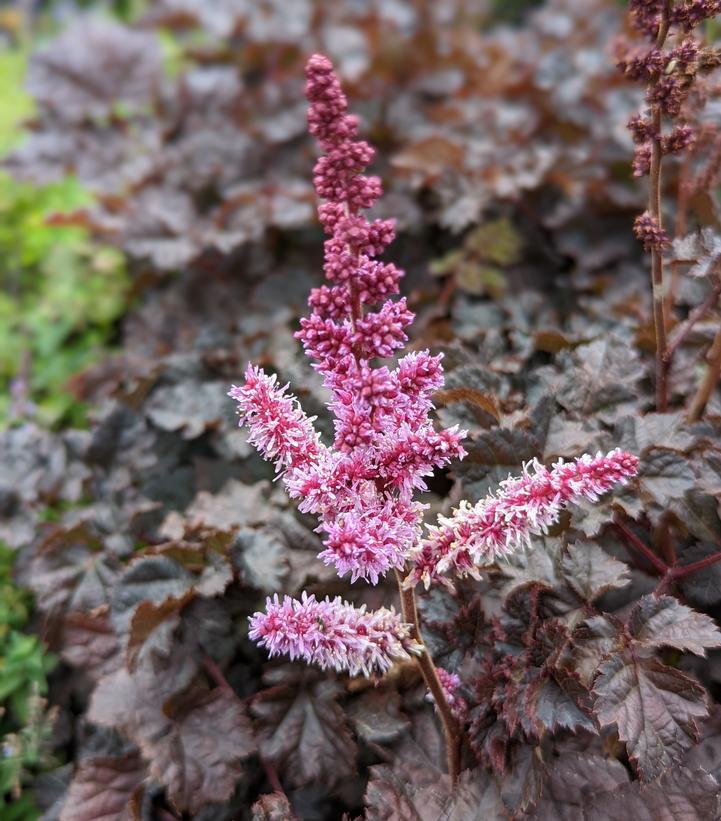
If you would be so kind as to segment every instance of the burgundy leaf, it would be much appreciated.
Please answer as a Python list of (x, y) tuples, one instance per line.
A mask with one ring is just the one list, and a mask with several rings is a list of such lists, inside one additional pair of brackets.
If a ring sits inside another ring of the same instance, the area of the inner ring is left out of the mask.
[(677, 763), (683, 754), (699, 737), (698, 719), (706, 718), (708, 711), (705, 690), (698, 682), (678, 670), (664, 665), (655, 659), (639, 655), (631, 649), (602, 663), (595, 684), (595, 712), (602, 725), (616, 725), (620, 739), (626, 743), (629, 755), (644, 780), (651, 780), (672, 764)]

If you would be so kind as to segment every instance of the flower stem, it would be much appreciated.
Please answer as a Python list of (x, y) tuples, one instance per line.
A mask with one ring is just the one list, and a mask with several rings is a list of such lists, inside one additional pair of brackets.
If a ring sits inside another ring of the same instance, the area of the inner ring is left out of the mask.
[(650, 562), (660, 575), (665, 575), (669, 570), (667, 564), (659, 557), (631, 530), (616, 516), (614, 523), (617, 528), (624, 536), (628, 544), (637, 550)]
[(396, 576), (400, 598), (402, 615), (405, 622), (411, 626), (412, 637), (423, 647), (422, 652), (417, 658), (424, 680), (433, 697), (441, 719), (446, 743), (447, 763), (448, 771), (454, 783), (460, 774), (460, 761), (462, 730), (448, 703), (434, 664), (422, 637), (413, 587), (404, 589), (403, 584), (403, 578), (400, 572), (396, 570)]
[[(666, 412), (668, 405), (668, 366), (664, 359), (667, 347), (666, 314), (666, 294), (665, 294), (663, 253), (661, 247), (651, 247), (652, 267), (652, 286), (654, 326), (656, 342), (655, 367), (656, 383), (656, 412)], [(659, 229), (663, 230), (663, 218), (661, 204), (661, 174), (662, 156), (661, 145), (662, 113), (660, 104), (655, 104), (652, 108), (653, 133), (649, 188), (648, 211), (655, 219)], [(665, 0), (662, 18), (656, 42), (656, 49), (662, 49), (669, 31), (670, 0)]]
[(669, 368), (676, 351), (685, 340), (695, 324), (703, 318), (718, 302), (721, 291), (721, 279), (717, 276), (709, 293), (703, 302), (691, 311), (687, 319), (679, 331), (669, 343), (664, 356), (664, 361)]
[(688, 417), (688, 422), (695, 422), (700, 419), (721, 375), (721, 326), (719, 326), (710, 349), (707, 355), (707, 367), (706, 372), (689, 406)]

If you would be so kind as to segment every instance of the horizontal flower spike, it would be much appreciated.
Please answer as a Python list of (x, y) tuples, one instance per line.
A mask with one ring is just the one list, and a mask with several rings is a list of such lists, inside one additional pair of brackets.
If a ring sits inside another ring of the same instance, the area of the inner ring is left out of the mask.
[(450, 570), (462, 576), (481, 565), (489, 564), (501, 557), (530, 544), (530, 536), (544, 533), (556, 522), (561, 511), (567, 504), (585, 499), (593, 502), (617, 484), (624, 484), (638, 472), (638, 458), (629, 453), (616, 449), (605, 455), (585, 455), (569, 463), (559, 462), (550, 470), (535, 461), (527, 466), (522, 477), (505, 479), (496, 494), (490, 495), (473, 506), (463, 502), (451, 517), (439, 517), (439, 527), (432, 528), (413, 559), (414, 567), (410, 574), (409, 583), (421, 581), (427, 586), (442, 574)]
[(279, 386), (275, 375), (268, 376), (262, 369), (249, 364), (245, 374), (245, 384), (233, 387), (227, 394), (237, 401), (241, 425), (247, 426), (249, 431), (248, 441), (257, 448), (264, 458), (274, 461), (277, 472), (287, 468), (294, 468), (317, 459), (324, 449), (313, 424), (314, 418), (307, 417), (294, 396), (286, 394), (287, 386)]
[(383, 608), (369, 613), (364, 607), (356, 608), (338, 597), (317, 602), (314, 596), (303, 593), (301, 601), (285, 596), (281, 602), (277, 595), (266, 600), (266, 612), (256, 612), (250, 619), (249, 637), (268, 650), (271, 657), (278, 655), (288, 655), (292, 661), (299, 658), (327, 669), (369, 676), (373, 673), (384, 673), (397, 661), (409, 660), (411, 653), (419, 653), (421, 648), (410, 636), (410, 625), (404, 624), (395, 610)]

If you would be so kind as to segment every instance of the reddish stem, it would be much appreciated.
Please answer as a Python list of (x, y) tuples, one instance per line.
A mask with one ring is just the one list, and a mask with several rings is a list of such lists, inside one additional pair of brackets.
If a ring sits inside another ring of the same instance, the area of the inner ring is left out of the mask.
[(673, 340), (669, 343), (663, 358), (666, 365), (670, 367), (672, 359), (676, 351), (685, 340), (695, 324), (699, 321), (715, 306), (721, 293), (721, 280), (717, 277), (712, 288), (704, 301), (693, 309)]
[[(667, 377), (668, 369), (664, 361), (667, 345), (666, 312), (666, 296), (664, 292), (664, 266), (662, 249), (654, 246), (651, 250), (652, 269), (653, 314), (656, 343), (655, 363), (656, 387), (656, 411), (666, 412), (668, 405)], [(652, 148), (649, 177), (648, 211), (655, 219), (659, 228), (663, 229), (663, 216), (661, 204), (661, 177), (662, 155), (660, 138), (662, 131), (662, 113), (660, 105), (656, 104), (651, 109), (654, 138), (652, 142)], [(655, 48), (662, 49), (669, 31), (671, 4), (670, 0), (665, 0)]]
[(211, 678), (218, 687), (226, 691), (234, 694), (234, 690), (225, 677), (220, 668), (214, 660), (208, 656), (205, 656), (202, 661), (203, 666)]
[(660, 534), (658, 540), (660, 543), (662, 557), (667, 566), (672, 567), (676, 564), (676, 554), (671, 533), (671, 529), (667, 518), (664, 516), (661, 526)]
[(670, 569), (666, 563), (659, 557), (632, 531), (616, 516), (614, 523), (618, 530), (622, 533), (629, 545), (633, 547), (637, 550), (650, 562), (660, 575), (666, 575)]
[(411, 636), (422, 645), (423, 649), (421, 653), (417, 658), (424, 680), (430, 691), (438, 710), (443, 728), (446, 743), (447, 763), (449, 773), (454, 784), (460, 774), (462, 729), (449, 705), (432, 659), (422, 638), (413, 588), (403, 588), (403, 578), (400, 572), (396, 570), (396, 575), (401, 603), (401, 609), (404, 621), (411, 626)]
[(707, 355), (707, 365), (706, 372), (694, 396), (691, 401), (687, 417), (689, 422), (693, 423), (701, 418), (721, 376), (721, 326), (719, 326), (710, 349)]
[(267, 779), (273, 791), (285, 795), (283, 788), (276, 770), (272, 763), (265, 758), (261, 758), (261, 762)]
[(669, 575), (676, 579), (682, 579), (696, 572), (721, 561), (721, 552), (717, 553), (686, 565), (677, 565), (669, 570)]

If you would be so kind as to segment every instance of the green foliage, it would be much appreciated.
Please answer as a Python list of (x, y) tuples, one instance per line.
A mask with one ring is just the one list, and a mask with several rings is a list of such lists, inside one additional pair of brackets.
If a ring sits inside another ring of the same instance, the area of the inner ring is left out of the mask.
[(527, 14), (540, 5), (540, 0), (494, 0), (492, 7), (492, 18), (494, 22), (500, 22), (518, 24), (522, 23)]
[(37, 637), (22, 632), (28, 621), (31, 605), (30, 594), (14, 584), (11, 577), (14, 552), (0, 544), (0, 814), (2, 818), (21, 818), (25, 820), (34, 816), (31, 796), (22, 794), (22, 785), (26, 772), (42, 768), (45, 763), (47, 744), (53, 728), (54, 712), (46, 710), (46, 702), (42, 697), (47, 691), (47, 676), (56, 661), (47, 653)]
[(504, 293), (506, 285), (504, 272), (507, 267), (517, 262), (520, 256), (522, 241), (512, 223), (505, 217), (481, 224), (468, 233), (461, 247), (432, 262), (430, 268), (431, 273), (436, 276), (453, 275), (459, 288), (467, 293), (478, 295), (488, 294), (497, 297)]
[[(65, 420), (77, 424), (83, 422), (82, 409), (66, 388), (69, 377), (93, 363), (112, 339), (114, 322), (124, 310), (129, 285), (121, 254), (112, 249), (92, 243), (85, 228), (49, 223), (50, 216), (70, 212), (91, 203), (89, 195), (73, 177), (39, 188), (0, 173), (0, 339), (0, 428), (14, 412), (22, 415), (32, 407), (40, 422), (51, 425)], [(21, 139), (20, 121), (33, 110), (25, 93), (18, 91), (26, 59), (21, 51), (0, 53), (0, 153)], [(21, 408), (12, 408), (11, 386), (14, 380), (21, 389)]]
[(18, 142), (19, 131), (18, 127), (21, 122), (32, 114), (34, 109), (33, 101), (23, 90), (23, 79), (27, 59), (24, 50), (17, 49), (13, 50), (0, 51), (0, 118), (0, 154), (4, 154)]
[(14, 378), (29, 379), (27, 396), (37, 407), (38, 419), (47, 425), (66, 420), (78, 423), (82, 421), (76, 401), (65, 387), (69, 377), (91, 364), (112, 338), (113, 323), (123, 311), (126, 303), (128, 282), (121, 255), (113, 249), (92, 244), (83, 228), (47, 225), (47, 215), (82, 205), (87, 196), (76, 182), (70, 179), (39, 189), (3, 176), (0, 180), (0, 333), (4, 341), (0, 355), (0, 385), (6, 398), (0, 399), (0, 421), (9, 414), (9, 385)]

